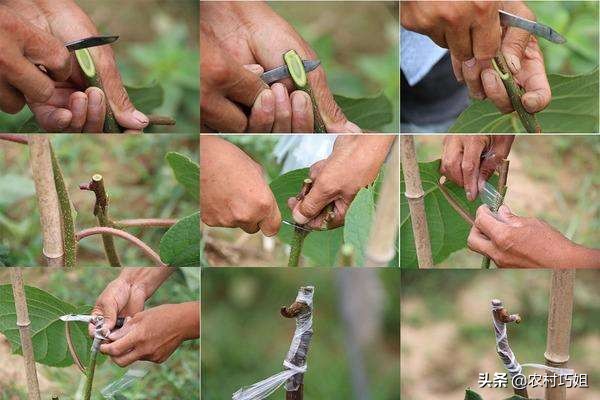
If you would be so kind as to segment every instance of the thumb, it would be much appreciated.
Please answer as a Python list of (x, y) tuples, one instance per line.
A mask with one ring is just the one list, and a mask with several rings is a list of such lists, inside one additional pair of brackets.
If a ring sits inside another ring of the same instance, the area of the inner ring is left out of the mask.
[(149, 122), (149, 118), (143, 113), (135, 108), (129, 97), (127, 92), (124, 87), (120, 74), (117, 67), (113, 51), (109, 46), (103, 46), (90, 49), (96, 66), (97, 73), (101, 80), (105, 95), (119, 125), (127, 130), (141, 130), (148, 126)]
[(319, 185), (317, 181), (303, 200), (299, 201), (295, 206), (292, 213), (295, 222), (302, 225), (307, 223), (310, 220), (318, 215), (328, 204), (332, 202), (335, 196), (331, 195), (330, 191), (323, 190), (321, 185)]
[[(502, 41), (501, 50), (506, 60), (510, 70), (514, 74), (518, 73), (521, 69), (521, 60), (524, 56), (524, 52), (529, 40), (530, 36), (529, 32), (519, 28), (509, 27), (506, 32)], [(518, 9), (518, 15), (527, 19), (534, 21), (536, 20), (535, 14), (533, 14), (526, 6)]]
[(503, 204), (500, 207), (497, 214), (499, 219), (503, 222), (507, 223), (508, 224), (514, 224), (519, 218), (518, 216), (514, 215), (508, 206)]

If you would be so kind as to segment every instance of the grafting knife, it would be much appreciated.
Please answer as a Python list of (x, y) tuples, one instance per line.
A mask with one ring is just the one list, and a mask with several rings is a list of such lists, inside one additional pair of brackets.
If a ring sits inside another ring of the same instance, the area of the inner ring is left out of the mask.
[(524, 18), (499, 9), (500, 21), (502, 25), (520, 28), (525, 30), (536, 36), (540, 37), (557, 44), (564, 44), (566, 41), (565, 37), (549, 26), (533, 21)]
[[(290, 77), (290, 73), (286, 64), (281, 66), (267, 71), (262, 74), (261, 78), (265, 83), (269, 85), (277, 81)], [(303, 64), (304, 68), (307, 73), (314, 70), (321, 64), (320, 60), (303, 60)]]
[(70, 51), (80, 50), (81, 49), (93, 47), (100, 46), (112, 43), (119, 39), (119, 36), (111, 35), (105, 36), (95, 36), (77, 40), (65, 43), (66, 48)]

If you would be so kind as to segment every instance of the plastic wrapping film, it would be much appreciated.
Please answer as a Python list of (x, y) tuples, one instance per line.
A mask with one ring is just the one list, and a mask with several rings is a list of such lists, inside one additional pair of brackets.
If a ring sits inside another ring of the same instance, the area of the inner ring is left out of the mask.
[(494, 317), (494, 311), (498, 311), (504, 308), (502, 302), (498, 300), (492, 300), (491, 308), (493, 316), (493, 321), (496, 340), (496, 348), (497, 352), (509, 374), (512, 377), (522, 374), (522, 368), (527, 367), (541, 369), (552, 372), (558, 375), (570, 375), (574, 373), (574, 369), (564, 368), (557, 368), (535, 363), (519, 364), (508, 342), (507, 328), (505, 323)]
[(479, 192), (479, 196), (482, 202), (488, 206), (493, 212), (499, 208), (502, 203), (503, 199), (502, 195), (498, 192), (496, 188), (488, 182), (486, 181), (482, 187)]
[(147, 361), (137, 361), (130, 367), (122, 377), (106, 386), (101, 392), (102, 395), (105, 399), (112, 400), (121, 392), (132, 385), (147, 374), (152, 364)]
[(264, 399), (273, 393), (285, 383), (285, 387), (286, 391), (293, 391), (297, 390), (303, 382), (303, 378), (304, 374), (307, 370), (306, 358), (313, 332), (313, 318), (312, 320), (314, 286), (307, 286), (299, 289), (295, 302), (299, 303), (303, 303), (307, 305), (296, 317), (296, 328), (286, 357), (283, 363), (285, 370), (252, 385), (240, 389), (233, 394), (232, 400), (259, 400)]

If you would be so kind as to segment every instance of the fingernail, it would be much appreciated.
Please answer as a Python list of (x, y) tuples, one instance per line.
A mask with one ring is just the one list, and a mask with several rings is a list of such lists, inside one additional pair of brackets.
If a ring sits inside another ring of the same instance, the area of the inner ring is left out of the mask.
[(469, 201), (471, 201), (471, 194), (470, 190), (466, 190), (466, 196)]
[(490, 89), (496, 89), (497, 85), (496, 77), (494, 73), (491, 69), (487, 69), (483, 72), (482, 77), (484, 85), (485, 86)]
[(477, 61), (475, 57), (472, 58), (464, 62), (464, 65), (469, 68), (471, 68), (475, 66)]
[(515, 55), (509, 55), (508, 58), (508, 63), (511, 68), (511, 72), (516, 73), (518, 73), (520, 71), (521, 67), (520, 61), (518, 57)]
[(297, 93), (297, 94), (293, 96), (292, 103), (292, 108), (294, 112), (299, 113), (305, 112), (305, 111), (307, 107), (307, 102), (305, 96), (301, 93)]
[(70, 117), (66, 115), (61, 115), (63, 116), (59, 116), (57, 121), (57, 125), (60, 130), (66, 129), (69, 126), (70, 122)]
[(486, 96), (485, 95), (483, 92), (472, 92), (471, 95), (472, 98), (479, 100), (484, 100)]
[(352, 121), (347, 121), (344, 126), (346, 132), (351, 133), (362, 133), (362, 132), (361, 128), (357, 125), (351, 122)]
[(302, 215), (298, 209), (298, 207), (297, 207), (293, 210), (292, 214), (294, 221), (299, 224), (302, 225), (308, 222), (310, 220), (303, 215)]
[(261, 95), (260, 98), (260, 106), (263, 111), (267, 113), (272, 113), (274, 109), (274, 96), (271, 90), (264, 90)]
[(285, 101), (286, 91), (285, 87), (281, 84), (279, 83), (275, 83), (271, 88), (272, 91), (274, 95), (276, 103), (282, 103)]
[(85, 113), (86, 101), (84, 98), (78, 97), (74, 100), (72, 105), (73, 109), (71, 110), (73, 114), (77, 114), (78, 115), (84, 113)]
[(88, 98), (89, 106), (92, 107), (97, 108), (101, 106), (103, 100), (103, 96), (101, 91), (94, 90), (89, 92)]
[(147, 116), (141, 112), (137, 110), (132, 113), (134, 119), (135, 119), (141, 124), (145, 127), (146, 126), (149, 124), (149, 120)]

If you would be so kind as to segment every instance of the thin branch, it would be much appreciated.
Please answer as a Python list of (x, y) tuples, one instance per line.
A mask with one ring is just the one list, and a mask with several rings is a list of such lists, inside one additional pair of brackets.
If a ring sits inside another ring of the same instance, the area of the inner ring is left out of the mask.
[(438, 183), (438, 187), (440, 191), (445, 198), (463, 220), (471, 225), (474, 225), (474, 218), (458, 203), (454, 197), (448, 190), (443, 183)]
[(514, 79), (503, 55), (499, 51), (492, 61), (493, 67), (499, 75), (505, 87), (513, 107), (520, 119), (527, 132), (532, 133), (541, 133), (541, 128), (534, 114), (532, 114), (525, 110), (521, 99), (524, 93), (523, 89), (521, 89)]
[(391, 151), (391, 158), (386, 167), (386, 171), (377, 203), (365, 255), (365, 266), (370, 267), (382, 267), (387, 265), (395, 256), (398, 243), (398, 230), (399, 220), (398, 216), (399, 196), (399, 141), (396, 139)]
[(176, 125), (176, 121), (174, 118), (167, 116), (156, 115), (150, 114), (152, 115), (148, 115), (149, 123), (151, 125), (173, 126)]
[[(94, 173), (88, 185), (80, 185), (80, 189), (94, 192), (96, 199), (94, 209), (94, 214), (96, 217), (100, 226), (107, 227), (114, 227), (114, 224), (110, 221), (108, 208), (109, 204), (109, 199), (106, 192), (102, 175)], [(121, 265), (112, 235), (104, 234), (102, 238), (105, 253), (111, 267), (121, 267)]]
[(402, 168), (406, 187), (405, 196), (408, 200), (418, 263), (420, 268), (429, 268), (433, 267), (433, 262), (427, 222), (425, 211), (424, 198), (425, 194), (422, 187), (414, 143), (414, 139), (412, 135), (401, 136)]
[[(310, 232), (309, 230), (305, 229), (301, 226), (298, 226), (294, 228), (293, 236), (291, 241), (291, 245), (290, 254), (288, 262), (288, 267), (298, 267), (304, 240)], [(306, 195), (311, 190), (313, 182), (310, 178), (306, 178), (303, 182), (300, 192), (296, 196), (296, 200), (302, 201)], [(324, 222), (326, 224), (325, 219)]]
[(130, 242), (139, 248), (153, 261), (159, 266), (166, 267), (167, 265), (163, 263), (159, 255), (155, 251), (142, 241), (133, 235), (132, 235), (127, 232), (113, 228), (105, 227), (95, 227), (81, 231), (76, 234), (76, 238), (78, 242), (89, 236), (100, 234), (108, 234), (120, 237)]
[[(547, 336), (547, 343), (545, 357), (547, 366), (552, 367), (562, 368), (566, 367), (569, 359), (569, 349), (571, 333), (573, 301), (575, 270), (571, 269), (560, 270), (555, 268), (552, 273), (552, 282), (550, 295)], [(566, 400), (566, 386), (557, 386), (548, 385), (545, 392), (546, 396), (546, 400)], [(555, 376), (554, 372), (548, 371), (547, 376)]]
[(136, 227), (154, 227), (158, 228), (167, 227), (171, 227), (177, 223), (177, 219), (166, 219), (150, 218), (145, 219), (130, 219), (113, 221), (113, 227), (120, 229)]
[(27, 144), (29, 143), (27, 136), (28, 135), (8, 134), (0, 134), (0, 140), (3, 140), (15, 143), (28, 145)]
[(16, 313), (16, 324), (19, 330), (22, 352), (25, 365), (25, 369), (29, 399), (36, 400), (41, 400), (33, 347), (29, 328), (31, 323), (29, 319), (25, 291), (23, 281), (22, 270), (19, 268), (10, 268), (11, 280)]
[(32, 175), (34, 181), (42, 231), (42, 252), (46, 265), (51, 266), (62, 266), (64, 253), (63, 246), (60, 209), (57, 191), (55, 186), (50, 147), (50, 143), (48, 137), (41, 135), (32, 135), (29, 139), (30, 166)]

